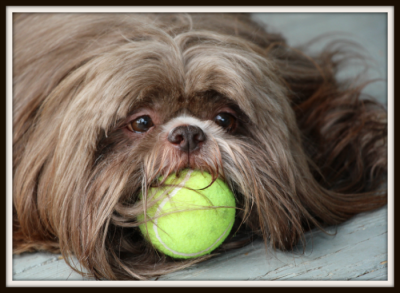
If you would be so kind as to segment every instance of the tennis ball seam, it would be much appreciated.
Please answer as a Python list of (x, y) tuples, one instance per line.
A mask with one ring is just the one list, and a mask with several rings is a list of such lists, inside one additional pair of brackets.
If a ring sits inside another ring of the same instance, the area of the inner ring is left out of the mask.
[(184, 253), (178, 252), (172, 249), (166, 245), (160, 236), (158, 232), (158, 226), (157, 228), (158, 221), (158, 217), (161, 212), (162, 209), (167, 202), (178, 193), (190, 178), (191, 174), (194, 170), (189, 170), (186, 175), (184, 179), (180, 184), (181, 186), (176, 187), (170, 194), (170, 196), (169, 196), (162, 200), (162, 201), (158, 207), (155, 214), (155, 220), (153, 224), (153, 229), (158, 240), (164, 247), (164, 248), (173, 253), (177, 255), (189, 257), (194, 257), (208, 251), (220, 241), (222, 237), (224, 237), (228, 230), (230, 231), (233, 221), (230, 222), (227, 228), (214, 243), (205, 249), (201, 251), (199, 251), (195, 253)]

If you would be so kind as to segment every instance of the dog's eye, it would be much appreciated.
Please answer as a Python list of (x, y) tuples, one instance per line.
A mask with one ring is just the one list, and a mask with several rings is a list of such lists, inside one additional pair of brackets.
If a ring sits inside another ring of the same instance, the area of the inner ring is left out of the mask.
[(224, 128), (228, 131), (234, 130), (234, 129), (236, 125), (236, 118), (232, 115), (228, 113), (221, 113), (217, 115), (216, 115), (214, 119), (215, 123)]
[(127, 128), (133, 132), (137, 132), (140, 133), (147, 132), (150, 128), (154, 126), (154, 124), (150, 116), (146, 115), (144, 116), (142, 116), (130, 122), (127, 127), (129, 127)]

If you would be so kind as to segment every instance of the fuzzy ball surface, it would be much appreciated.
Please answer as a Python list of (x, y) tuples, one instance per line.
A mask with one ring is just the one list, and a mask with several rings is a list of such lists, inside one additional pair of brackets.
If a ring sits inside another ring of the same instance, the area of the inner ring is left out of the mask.
[[(210, 253), (222, 243), (230, 233), (235, 219), (235, 197), (223, 180), (217, 179), (211, 186), (212, 178), (209, 173), (192, 170), (185, 170), (179, 173), (179, 179), (174, 173), (165, 180), (165, 186), (157, 188), (151, 188), (148, 193), (148, 202), (155, 201), (158, 202), (147, 210), (147, 222), (140, 225), (140, 229), (145, 238), (150, 241), (155, 248), (169, 256), (176, 258), (196, 258)], [(137, 219), (143, 221), (144, 215)]]

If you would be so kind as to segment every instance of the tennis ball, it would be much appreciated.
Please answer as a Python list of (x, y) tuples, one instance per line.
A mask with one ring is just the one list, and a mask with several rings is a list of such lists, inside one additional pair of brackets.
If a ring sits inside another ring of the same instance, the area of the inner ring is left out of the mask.
[[(235, 215), (235, 197), (223, 180), (217, 179), (211, 186), (212, 176), (208, 173), (192, 170), (185, 170), (180, 173), (179, 178), (174, 173), (166, 179), (164, 187), (149, 189), (148, 196), (149, 202), (152, 198), (158, 202), (147, 210), (147, 222), (141, 224), (139, 228), (146, 239), (151, 242), (154, 247), (165, 254), (175, 258), (193, 258), (208, 254), (216, 248), (225, 240), (233, 226)], [(144, 214), (137, 218), (140, 222), (144, 220)]]

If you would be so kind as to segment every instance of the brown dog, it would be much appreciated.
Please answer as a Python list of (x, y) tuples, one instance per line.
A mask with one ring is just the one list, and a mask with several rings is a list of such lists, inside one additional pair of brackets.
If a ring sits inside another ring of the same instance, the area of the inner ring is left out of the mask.
[(351, 87), (335, 80), (337, 69), (346, 59), (347, 50), (328, 49), (313, 57), (288, 47), (280, 35), (269, 33), (247, 15), (105, 14), (14, 14), (14, 53), (13, 147), (14, 253), (37, 250), (61, 251), (67, 262), (73, 254), (95, 278), (118, 279), (143, 279), (171, 272), (210, 257), (206, 256), (191, 260), (174, 260), (157, 252), (143, 238), (138, 228), (138, 215), (143, 214), (143, 205), (138, 199), (139, 193), (154, 185), (158, 178), (188, 168), (205, 171), (224, 180), (235, 194), (238, 210), (232, 233), (217, 252), (246, 245), (258, 235), (275, 248), (290, 250), (310, 228), (341, 223), (354, 215), (386, 204), (386, 193), (376, 191), (387, 168), (386, 150), (387, 138), (386, 112), (378, 103), (359, 98), (363, 85)]

